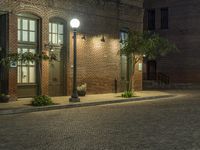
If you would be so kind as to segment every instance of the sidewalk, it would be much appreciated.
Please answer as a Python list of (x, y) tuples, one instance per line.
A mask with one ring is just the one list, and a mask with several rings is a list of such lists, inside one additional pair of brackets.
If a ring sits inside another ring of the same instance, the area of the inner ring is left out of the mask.
[(128, 98), (122, 98), (120, 93), (114, 94), (116, 93), (103, 94), (87, 95), (84, 97), (79, 97), (81, 98), (81, 102), (75, 103), (70, 103), (69, 100), (69, 96), (57, 97), (53, 97), (52, 99), (55, 104), (55, 105), (39, 107), (34, 107), (30, 105), (32, 100), (32, 98), (28, 98), (18, 99), (17, 101), (6, 103), (0, 103), (0, 115), (14, 114), (21, 113), (31, 112), (42, 111), (60, 109), (77, 107), (90, 106), (101, 105), (106, 104), (119, 103), (133, 101), (143, 100), (163, 98), (164, 98), (175, 96), (167, 92), (153, 91), (142, 91), (138, 92), (134, 92), (136, 97)]

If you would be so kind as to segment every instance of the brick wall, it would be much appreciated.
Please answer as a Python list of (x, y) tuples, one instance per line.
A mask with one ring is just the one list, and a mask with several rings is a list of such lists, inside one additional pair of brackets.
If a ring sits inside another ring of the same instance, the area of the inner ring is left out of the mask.
[[(9, 46), (16, 52), (17, 46), (17, 19), (12, 17), (20, 13), (30, 13), (40, 17), (40, 51), (45, 51), (45, 47), (44, 45), (48, 43), (48, 27), (49, 19), (54, 18), (54, 17), (63, 19), (67, 25), (67, 36), (66, 40), (67, 46), (65, 50), (67, 55), (66, 56), (67, 63), (64, 75), (65, 74), (66, 78), (65, 83), (67, 86), (66, 93), (71, 94), (72, 76), (73, 54), (73, 46), (72, 31), (69, 26), (70, 20), (74, 17), (80, 18), (81, 25), (78, 30), (77, 41), (77, 60), (78, 84), (87, 83), (88, 87), (88, 93), (106, 93), (114, 91), (114, 83), (115, 77), (120, 84), (120, 56), (116, 54), (119, 50), (119, 32), (121, 28), (126, 27), (132, 30), (142, 30), (143, 20), (143, 16), (142, 1), (132, 2), (131, 5), (127, 2), (123, 3), (118, 3), (118, 1), (109, 0), (107, 1), (93, 1), (87, 0), (83, 1), (79, 0), (69, 0), (65, 1), (61, 0), (53, 1), (55, 0), (42, 0), (38, 1), (32, 0), (18, 0), (20, 1), (12, 0), (3, 0), (0, 10), (10, 11), (10, 17), (9, 26), (10, 28), (9, 32), (10, 38)], [(48, 94), (48, 83), (49, 77), (48, 62), (42, 62), (42, 73), (41, 88), (42, 94)], [(9, 93), (16, 93), (16, 80), (17, 74), (16, 69), (11, 69), (9, 73)], [(137, 79), (135, 87), (140, 90), (143, 88), (141, 86), (142, 78), (141, 74), (136, 72)], [(100, 42), (103, 35), (105, 38), (105, 42)], [(84, 35), (86, 36), (86, 40), (80, 39)]]
[[(170, 76), (170, 81), (176, 83), (200, 83), (200, 62), (199, 55), (200, 57), (199, 41), (200, 37), (199, 35), (200, 29), (199, 27), (200, 23), (200, 19), (199, 10), (200, 2), (193, 0), (188, 1), (186, 0), (179, 1), (179, 0), (160, 1), (150, 0), (145, 0), (145, 8), (156, 8), (156, 32), (160, 33), (163, 36), (167, 38), (172, 42), (176, 44), (180, 51), (179, 53), (174, 53), (162, 58), (158, 58), (158, 64), (157, 68), (159, 72), (162, 72)], [(169, 8), (169, 29), (165, 30), (160, 30), (160, 8), (167, 7)], [(145, 30), (147, 27), (147, 18), (145, 14), (144, 26)]]

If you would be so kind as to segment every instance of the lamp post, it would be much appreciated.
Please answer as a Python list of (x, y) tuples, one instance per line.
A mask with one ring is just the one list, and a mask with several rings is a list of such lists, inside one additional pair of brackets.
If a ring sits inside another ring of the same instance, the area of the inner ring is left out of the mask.
[(74, 50), (74, 59), (73, 64), (74, 62), (73, 71), (73, 92), (69, 100), (71, 102), (80, 102), (80, 98), (78, 97), (77, 88), (77, 80), (76, 82), (77, 76), (77, 71), (76, 56), (77, 58), (76, 53), (77, 53), (76, 50), (77, 52), (76, 45), (76, 34), (77, 30), (76, 32), (77, 29), (80, 25), (80, 21), (77, 19), (75, 18), (71, 20), (70, 23), (70, 24), (73, 29), (73, 36), (74, 48), (73, 46)]

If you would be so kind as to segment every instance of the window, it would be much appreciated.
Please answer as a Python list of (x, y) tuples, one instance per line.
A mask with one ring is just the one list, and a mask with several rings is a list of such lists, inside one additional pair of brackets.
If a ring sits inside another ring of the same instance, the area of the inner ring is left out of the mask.
[(36, 41), (36, 20), (28, 19), (29, 18), (24, 18), (20, 17), (19, 19), (18, 17), (18, 42), (24, 42), (35, 43)]
[[(30, 18), (19, 16), (18, 19), (18, 53), (21, 53), (30, 52), (34, 54), (36, 53), (37, 49), (37, 27), (37, 20), (34, 18)], [(36, 64), (35, 62), (31, 62), (27, 63), (18, 62), (18, 84), (32, 84), (36, 83)]]
[[(36, 66), (35, 62), (31, 62), (27, 63), (18, 62), (18, 83), (35, 83), (36, 79), (35, 72), (36, 72), (35, 68), (36, 70)], [(22, 48), (18, 48), (18, 53), (21, 53), (30, 52), (34, 54), (36, 50), (34, 48), (20, 47)]]
[(49, 23), (49, 42), (53, 44), (58, 45), (63, 44), (64, 30), (64, 25), (60, 23)]
[(161, 8), (161, 29), (168, 29), (168, 8)]
[[(127, 76), (127, 59), (126, 55), (122, 54), (121, 57), (121, 78), (122, 80), (126, 80)], [(122, 48), (124, 45), (124, 41), (128, 39), (128, 32), (126, 31), (121, 31), (120, 34), (120, 47)]]
[(155, 30), (155, 9), (149, 9), (148, 12), (148, 30)]

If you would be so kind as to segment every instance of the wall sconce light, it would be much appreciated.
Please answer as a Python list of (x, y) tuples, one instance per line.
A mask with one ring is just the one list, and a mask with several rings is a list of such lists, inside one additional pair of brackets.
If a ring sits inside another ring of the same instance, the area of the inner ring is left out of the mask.
[(81, 38), (82, 40), (86, 40), (86, 36), (84, 34)]
[(101, 39), (101, 42), (105, 42), (105, 39), (104, 34)]

